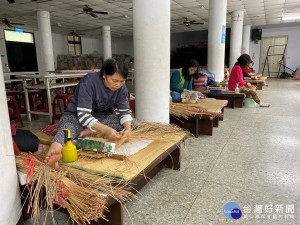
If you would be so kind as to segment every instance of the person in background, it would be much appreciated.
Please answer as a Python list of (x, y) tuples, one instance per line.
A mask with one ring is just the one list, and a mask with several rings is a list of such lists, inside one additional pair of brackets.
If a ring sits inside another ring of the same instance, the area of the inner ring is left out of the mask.
[(260, 78), (262, 75), (263, 74), (258, 74), (253, 71), (253, 67), (254, 63), (252, 60), (249, 65), (244, 68), (243, 68), (242, 72), (243, 70), (243, 78), (248, 77), (252, 79), (256, 79), (256, 80)]
[(197, 60), (193, 59), (190, 59), (183, 67), (173, 72), (171, 77), (170, 86), (170, 93), (173, 102), (181, 102), (181, 93), (185, 90), (187, 90), (192, 91), (193, 87), (193, 77), (198, 78), (198, 68), (199, 64)]
[[(88, 74), (82, 78), (76, 88), (74, 95), (69, 104), (62, 117), (61, 117), (59, 130), (53, 139), (47, 155), (44, 161), (47, 164), (52, 167), (58, 167), (57, 163), (62, 157), (61, 151), (64, 144), (64, 129), (69, 129), (73, 139), (79, 136), (85, 136), (93, 132), (100, 132), (110, 140), (117, 140), (128, 135), (131, 131), (131, 124), (132, 118), (127, 97), (128, 91), (125, 85), (125, 83), (128, 73), (128, 69), (125, 63), (116, 61), (115, 59), (108, 59), (104, 62), (100, 71), (98, 72)], [(112, 115), (113, 111), (116, 111), (116, 116)], [(123, 130), (123, 136), (118, 132)]]
[(250, 83), (246, 83), (243, 79), (243, 74), (242, 70), (250, 64), (252, 60), (248, 54), (242, 54), (238, 59), (231, 71), (228, 83), (228, 89), (232, 91), (234, 91), (237, 86), (237, 83), (239, 83), (239, 88), (241, 93), (245, 93), (247, 98), (251, 98), (261, 107), (268, 107), (271, 105), (267, 103), (262, 103), (257, 95), (256, 91), (256, 87), (251, 85)]

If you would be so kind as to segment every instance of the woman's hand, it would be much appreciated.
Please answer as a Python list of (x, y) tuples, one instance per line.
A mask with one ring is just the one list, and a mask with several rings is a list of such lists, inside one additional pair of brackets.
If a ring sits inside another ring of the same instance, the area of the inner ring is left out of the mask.
[(246, 86), (250, 87), (251, 85), (251, 83), (247, 83)]
[(122, 136), (115, 130), (114, 129), (107, 126), (106, 126), (104, 130), (102, 131), (109, 140), (116, 140), (121, 139)]
[(123, 124), (124, 128), (121, 133), (122, 133), (122, 137), (126, 137), (129, 136), (129, 135), (131, 131), (131, 122), (127, 121), (129, 122), (126, 122)]
[(130, 135), (131, 130), (131, 126), (127, 126), (123, 128), (125, 129), (122, 130), (122, 137), (126, 137)]

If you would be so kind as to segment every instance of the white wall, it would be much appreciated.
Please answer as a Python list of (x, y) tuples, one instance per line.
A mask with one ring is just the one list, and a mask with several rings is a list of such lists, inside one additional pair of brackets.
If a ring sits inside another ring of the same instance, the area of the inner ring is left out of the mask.
[(260, 53), (260, 51), (261, 41), (259, 40), (256, 44), (254, 41), (250, 41), (249, 50), (249, 54), (251, 58), (254, 63), (253, 70), (254, 68), (255, 72), (259, 72)]
[(53, 52), (55, 67), (56, 69), (57, 67), (57, 56), (63, 54), (67, 54), (68, 52), (67, 35), (64, 35), (52, 33)]
[[(294, 70), (298, 67), (300, 66), (300, 26), (289, 27), (285, 26), (287, 27), (273, 28), (263, 28), (262, 31), (262, 37), (270, 37), (283, 36), (287, 35), (288, 37), (288, 41), (286, 53), (287, 58), (286, 59), (286, 66), (289, 67)], [(253, 60), (255, 64), (254, 68), (257, 72), (258, 70), (260, 51), (260, 40), (258, 44), (256, 44), (252, 41), (251, 40), (250, 47), (250, 56), (255, 55), (255, 61)]]
[[(90, 54), (94, 52), (94, 51), (98, 51), (101, 55), (103, 53), (103, 49), (102, 38), (100, 39), (94, 39), (82, 37), (81, 41), (82, 45), (82, 54)], [(66, 52), (65, 54), (67, 54)]]

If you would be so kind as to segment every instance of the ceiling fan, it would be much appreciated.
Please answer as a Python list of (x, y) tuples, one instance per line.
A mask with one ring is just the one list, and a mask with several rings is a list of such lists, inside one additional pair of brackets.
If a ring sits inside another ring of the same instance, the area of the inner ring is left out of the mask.
[(94, 11), (93, 8), (92, 8), (87, 5), (86, 4), (83, 8), (83, 13), (87, 14), (95, 18), (98, 17), (96, 14), (104, 14), (104, 15), (108, 14), (108, 12), (100, 11)]
[(196, 20), (189, 20), (188, 17), (185, 17), (183, 23), (186, 27), (190, 27), (191, 24), (203, 24), (205, 23), (196, 22)]
[(11, 28), (15, 26), (13, 25), (26, 25), (21, 23), (17, 23), (9, 22), (11, 21), (6, 18), (4, 18), (3, 20), (2, 18), (2, 23), (3, 23), (7, 26)]

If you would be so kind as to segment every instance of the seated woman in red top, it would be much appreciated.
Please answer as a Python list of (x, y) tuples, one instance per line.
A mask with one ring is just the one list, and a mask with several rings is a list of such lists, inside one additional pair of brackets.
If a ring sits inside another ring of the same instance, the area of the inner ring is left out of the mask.
[(252, 60), (249, 65), (242, 69), (243, 73), (243, 78), (248, 77), (252, 79), (256, 79), (256, 80), (260, 78), (262, 75), (263, 74), (258, 74), (254, 72), (253, 73), (253, 68), (252, 68), (254, 64), (254, 63)]
[(242, 54), (238, 59), (234, 66), (231, 70), (230, 77), (228, 83), (228, 89), (232, 91), (234, 91), (237, 86), (237, 83), (239, 83), (239, 88), (241, 93), (245, 93), (247, 98), (251, 98), (261, 107), (268, 107), (271, 105), (267, 103), (262, 103), (257, 95), (256, 91), (256, 87), (252, 86), (250, 83), (246, 83), (243, 79), (243, 74), (242, 69), (246, 67), (251, 63), (251, 59), (249, 55), (247, 54)]

